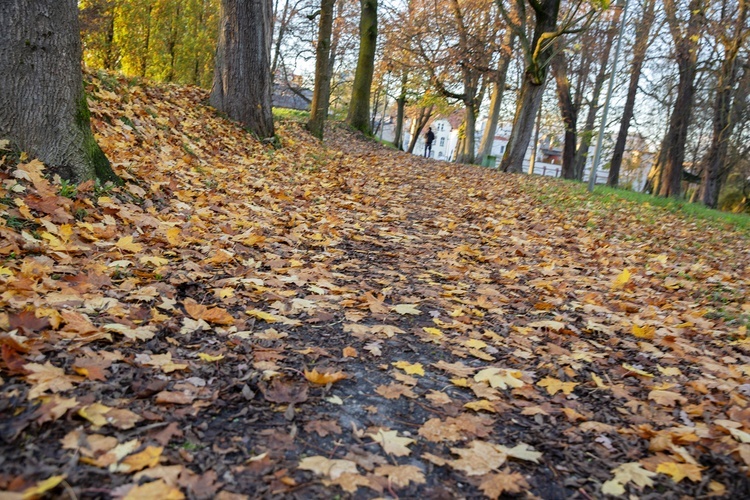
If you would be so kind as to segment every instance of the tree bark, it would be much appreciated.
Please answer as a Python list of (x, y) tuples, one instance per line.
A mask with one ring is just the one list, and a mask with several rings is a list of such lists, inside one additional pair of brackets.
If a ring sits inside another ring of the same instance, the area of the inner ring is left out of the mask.
[(329, 70), (330, 49), (333, 19), (333, 12), (335, 0), (321, 0), (321, 5), (316, 56), (315, 82), (311, 110), (311, 116), (307, 126), (309, 131), (319, 139), (323, 139), (324, 127), (328, 112), (331, 74)]
[(715, 102), (713, 113), (713, 127), (712, 138), (703, 168), (700, 196), (702, 203), (712, 208), (717, 208), (725, 161), (727, 156), (729, 139), (733, 133), (735, 124), (740, 114), (740, 109), (746, 106), (750, 69), (745, 67), (738, 85), (734, 84), (738, 73), (738, 55), (749, 33), (745, 25), (748, 14), (747, 4), (746, 0), (739, 0), (740, 13), (733, 13), (735, 20), (734, 32), (731, 37), (725, 38), (724, 57), (717, 79)]
[(80, 39), (77, 2), (73, 0), (0, 0), (0, 139), (9, 139), (15, 147), (37, 157), (61, 177), (77, 182), (95, 178), (105, 181), (121, 182), (112, 170), (108, 160), (97, 144), (91, 130), (89, 110), (83, 86), (81, 66), (82, 48)]
[(689, 7), (690, 17), (684, 34), (676, 17), (676, 11), (675, 0), (664, 0), (665, 11), (675, 45), (675, 59), (678, 66), (679, 76), (677, 95), (670, 119), (669, 127), (663, 145), (664, 150), (663, 163), (656, 166), (659, 173), (658, 195), (668, 197), (678, 197), (681, 193), (681, 185), (686, 142), (694, 98), (695, 86), (695, 79), (697, 71), (697, 54), (700, 41), (700, 33), (703, 21), (704, 0), (690, 0)]
[(431, 117), (434, 106), (433, 104), (428, 107), (424, 107), (420, 108), (418, 117), (413, 120), (410, 132), (412, 133), (407, 151), (409, 153), (413, 153), (414, 148), (420, 136), (421, 132)]
[(352, 93), (347, 116), (347, 123), (353, 128), (369, 134), (371, 130), (369, 121), (370, 115), (370, 94), (374, 70), (374, 61), (376, 49), (377, 33), (377, 0), (360, 0), (361, 9), (360, 26), (360, 41), (358, 61), (354, 79)]
[(404, 68), (401, 78), (401, 90), (397, 99), (396, 98), (397, 110), (397, 116), (395, 130), (394, 145), (396, 149), (403, 150), (403, 128), (405, 113), (405, 109), (407, 93), (408, 73)]
[(510, 139), (501, 163), (502, 171), (520, 173), (522, 170), (524, 157), (530, 141), (536, 114), (541, 102), (544, 88), (549, 68), (549, 61), (552, 51), (551, 44), (541, 47), (545, 40), (542, 35), (548, 35), (555, 32), (560, 4), (560, 0), (539, 0), (532, 3), (535, 17), (534, 33), (530, 47), (529, 61), (525, 70), (521, 90), (516, 109), (513, 128)]
[(573, 172), (576, 180), (583, 180), (583, 175), (592, 139), (594, 135), (594, 127), (597, 113), (599, 109), (599, 100), (607, 75), (607, 71), (612, 47), (614, 43), (614, 39), (618, 32), (618, 26), (623, 10), (622, 2), (616, 9), (608, 28), (602, 45), (599, 62), (599, 68), (595, 78), (586, 118), (583, 129), (579, 132), (580, 139), (578, 148), (573, 161)]
[(633, 116), (639, 81), (647, 50), (650, 44), (649, 37), (655, 18), (654, 13), (656, 0), (647, 0), (641, 22), (637, 25), (635, 37), (628, 89), (619, 130), (610, 164), (607, 185), (615, 188), (619, 182), (619, 175), (631, 121)]
[(515, 37), (511, 29), (507, 29), (505, 33), (500, 58), (495, 76), (490, 102), (490, 109), (487, 123), (484, 130), (479, 149), (478, 163), (482, 163), (487, 156), (491, 155), (495, 136), (496, 135), (500, 109), (504, 93), (507, 77), (507, 73), (513, 54), (513, 48)]
[(562, 179), (576, 179), (574, 166), (574, 162), (576, 151), (578, 107), (574, 105), (571, 93), (571, 87), (567, 72), (567, 64), (564, 53), (561, 49), (551, 61), (552, 73), (556, 83), (556, 88), (561, 115), (565, 126), (561, 173)]
[(271, 17), (272, 8), (271, 0), (222, 0), (222, 8), (218, 42), (217, 44), (214, 80), (210, 98), (211, 105), (232, 119), (237, 121), (261, 138), (270, 138), (274, 136), (274, 131), (271, 102), (272, 78), (270, 71)]

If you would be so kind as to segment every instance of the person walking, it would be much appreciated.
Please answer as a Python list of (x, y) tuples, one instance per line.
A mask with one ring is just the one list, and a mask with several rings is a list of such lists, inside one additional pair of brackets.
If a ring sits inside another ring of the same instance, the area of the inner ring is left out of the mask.
[(429, 127), (427, 132), (425, 135), (425, 148), (424, 157), (430, 157), (432, 152), (432, 144), (435, 139), (435, 135), (433, 132), (431, 127)]

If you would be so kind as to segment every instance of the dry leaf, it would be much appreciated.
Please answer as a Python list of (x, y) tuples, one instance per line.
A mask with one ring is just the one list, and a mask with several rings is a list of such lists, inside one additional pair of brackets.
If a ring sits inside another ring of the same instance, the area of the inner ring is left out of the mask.
[(398, 432), (394, 430), (394, 431), (379, 429), (376, 434), (368, 434), (368, 436), (381, 445), (386, 453), (396, 456), (405, 456), (411, 453), (407, 446), (415, 442), (413, 439), (397, 436)]

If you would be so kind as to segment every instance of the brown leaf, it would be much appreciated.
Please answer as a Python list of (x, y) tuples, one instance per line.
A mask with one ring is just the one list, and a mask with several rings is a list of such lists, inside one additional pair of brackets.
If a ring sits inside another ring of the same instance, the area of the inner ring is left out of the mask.
[(306, 401), (308, 397), (308, 385), (298, 380), (286, 377), (274, 377), (268, 382), (262, 382), (258, 385), (266, 400), (277, 403), (282, 403), (286, 404), (293, 403), (300, 403)]
[(520, 473), (504, 472), (489, 474), (484, 478), (479, 487), (486, 496), (494, 500), (500, 497), (503, 493), (514, 494), (529, 490), (530, 486), (524, 477)]

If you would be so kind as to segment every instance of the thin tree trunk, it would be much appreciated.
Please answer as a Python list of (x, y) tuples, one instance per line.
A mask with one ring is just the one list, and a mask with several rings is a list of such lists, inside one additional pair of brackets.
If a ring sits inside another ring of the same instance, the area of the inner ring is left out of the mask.
[(424, 127), (428, 122), (432, 114), (434, 106), (433, 104), (428, 107), (424, 107), (420, 108), (418, 117), (412, 123), (411, 131), (412, 133), (407, 151), (412, 154), (416, 144)]
[(491, 155), (498, 124), (500, 111), (506, 83), (507, 73), (513, 54), (513, 47), (515, 39), (515, 35), (511, 29), (507, 29), (504, 36), (500, 59), (498, 63), (498, 68), (494, 75), (495, 79), (490, 101), (490, 111), (480, 144), (478, 162), (482, 163), (487, 156)]
[(586, 162), (588, 158), (588, 154), (593, 136), (594, 127), (599, 106), (598, 102), (607, 76), (607, 72), (611, 51), (615, 37), (618, 31), (618, 26), (623, 9), (621, 4), (615, 11), (604, 40), (599, 63), (599, 69), (597, 73), (592, 91), (592, 96), (588, 107), (587, 116), (584, 124), (584, 128), (579, 132), (580, 139), (580, 143), (575, 155), (573, 163), (573, 168), (575, 179), (582, 180)]
[(549, 68), (549, 61), (552, 50), (551, 45), (542, 50), (536, 50), (543, 41), (542, 36), (555, 32), (560, 4), (560, 0), (540, 0), (535, 2), (534, 12), (536, 21), (531, 46), (533, 53), (529, 55), (529, 63), (524, 73), (523, 81), (514, 119), (513, 129), (501, 165), (502, 171), (521, 173), (523, 166), (523, 162), (531, 137), (538, 108), (541, 104), (544, 88)]
[(151, 33), (151, 16), (153, 8), (153, 3), (149, 2), (147, 9), (146, 24), (146, 31), (144, 43), (144, 52), (141, 59), (140, 64), (140, 75), (143, 79), (146, 75), (148, 64), (149, 53)]
[(377, 37), (377, 0), (360, 0), (361, 9), (360, 26), (360, 43), (358, 61), (354, 79), (352, 93), (347, 118), (348, 124), (353, 128), (369, 134), (371, 130), (369, 122), (370, 114), (370, 93), (374, 71), (374, 61)]
[[(271, 67), (271, 74), (275, 75), (278, 65), (283, 38), (286, 32), (288, 22), (287, 18), (289, 6), (289, 1), (285, 0), (284, 7), (279, 25), (279, 33), (275, 42), (274, 51)], [(321, 16), (322, 14), (323, 7), (321, 4)], [(316, 60), (317, 58), (317, 48), (316, 50)], [(317, 61), (316, 63), (316, 73), (317, 71)], [(323, 2), (328, 0), (320, 0)], [(330, 46), (330, 39), (329, 44)]]
[(403, 128), (405, 112), (406, 99), (408, 76), (408, 72), (404, 70), (401, 77), (401, 89), (399, 96), (396, 100), (397, 108), (397, 116), (395, 128), (394, 146), (399, 150), (403, 150)]
[(270, 71), (271, 15), (272, 9), (271, 0), (222, 0), (221, 22), (217, 47), (214, 80), (210, 98), (211, 105), (231, 118), (239, 122), (261, 138), (272, 138), (274, 134), (271, 100), (272, 77)]
[(80, 37), (77, 2), (73, 0), (3, 0), (0, 10), (0, 137), (9, 139), (16, 148), (37, 157), (55, 173), (74, 182), (95, 178), (105, 181), (120, 182), (103, 152), (98, 146), (91, 130), (89, 110), (83, 86), (81, 66), (82, 49)]
[(607, 186), (616, 187), (619, 182), (619, 176), (630, 125), (633, 115), (640, 76), (648, 47), (650, 34), (655, 18), (654, 13), (656, 0), (648, 0), (644, 7), (644, 13), (636, 29), (628, 90), (621, 120), (620, 127), (616, 141), (608, 175)]
[(324, 132), (324, 126), (328, 113), (330, 89), (330, 75), (329, 66), (331, 39), (333, 19), (333, 12), (335, 0), (321, 0), (321, 5), (316, 56), (315, 82), (311, 110), (311, 116), (307, 126), (309, 131), (315, 136), (322, 140)]

